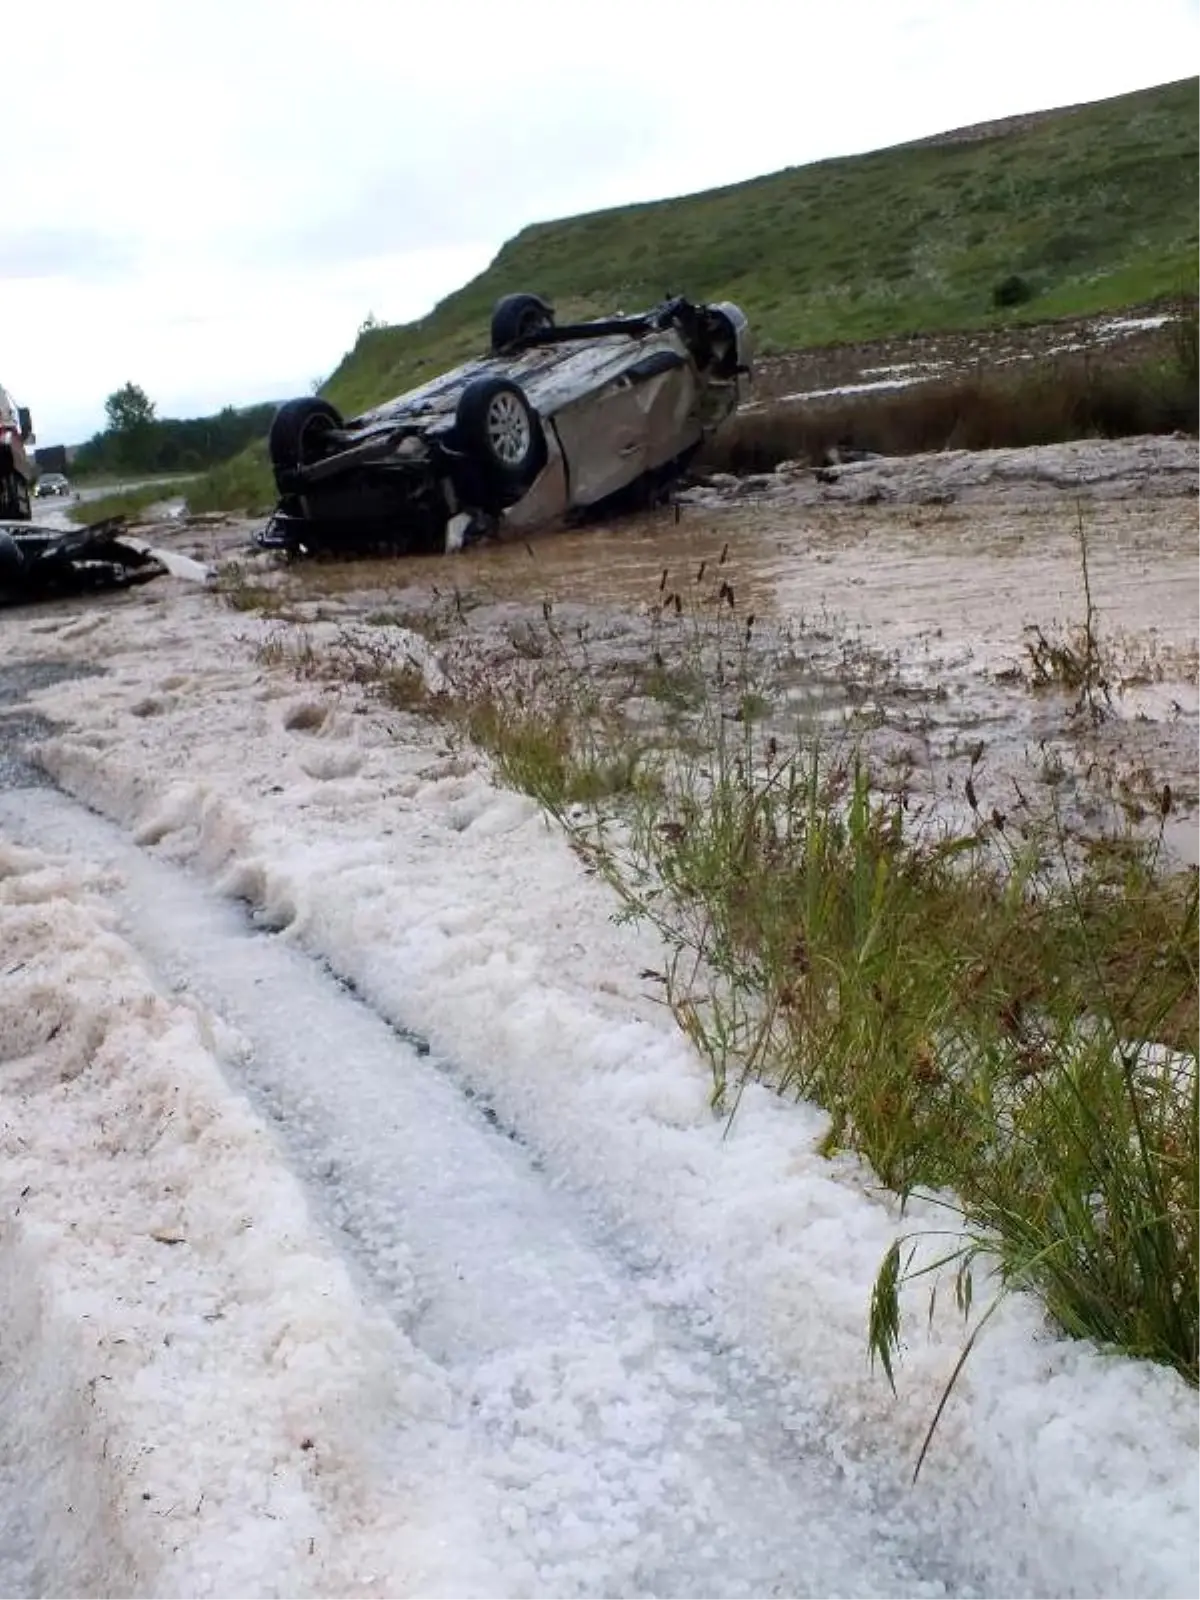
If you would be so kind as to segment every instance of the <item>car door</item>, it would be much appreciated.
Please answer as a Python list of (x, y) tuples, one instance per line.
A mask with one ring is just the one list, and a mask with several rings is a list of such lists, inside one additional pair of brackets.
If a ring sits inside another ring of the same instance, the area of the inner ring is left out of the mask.
[(694, 416), (697, 385), (690, 363), (679, 351), (666, 346), (635, 356), (630, 363), (600, 386), (557, 411), (554, 422), (568, 465), (568, 492), (570, 505), (593, 505), (681, 453), (700, 437), (700, 427)]

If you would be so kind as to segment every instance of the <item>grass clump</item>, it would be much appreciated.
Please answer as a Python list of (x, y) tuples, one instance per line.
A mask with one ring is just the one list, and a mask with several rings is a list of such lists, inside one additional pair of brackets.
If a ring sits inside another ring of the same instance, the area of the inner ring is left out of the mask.
[(657, 784), (654, 743), (629, 720), (617, 694), (603, 694), (597, 687), (598, 674), (589, 660), (587, 630), (580, 627), (569, 640), (549, 601), (544, 603), (541, 627), (528, 623), (508, 636), (514, 660), (509, 670), (500, 674), (469, 667), (458, 671), (452, 693), (452, 719), (471, 742), (487, 754), (500, 781), (535, 798), (552, 813), (563, 816), (570, 807), (594, 807), (615, 797), (648, 796)]
[(831, 1112), (829, 1148), (854, 1147), (897, 1194), (951, 1189), (970, 1228), (984, 1231), (1006, 1282), (1037, 1287), (1063, 1327), (1169, 1363), (1196, 1382), (1196, 887), (1194, 877), (1159, 878), (1137, 854), (1118, 877), (1039, 869), (1034, 850), (996, 851), (994, 832), (915, 838), (901, 803), (874, 799), (863, 766), (823, 765), (817, 751), (774, 755), (751, 734), (738, 751), (718, 751), (712, 774), (677, 766), (663, 807), (639, 820), (632, 850), (614, 874), (632, 910), (654, 918), (675, 953), (668, 989), (678, 1017), (712, 1064), (715, 1100), (724, 1105), (750, 1077), (815, 1100)]
[(643, 749), (629, 733), (621, 733), (610, 722), (602, 732), (594, 726), (584, 729), (574, 715), (563, 706), (544, 706), (519, 692), (510, 697), (490, 695), (461, 702), (460, 721), (469, 739), (492, 758), (498, 778), (508, 786), (528, 794), (552, 810), (578, 805), (589, 806), (616, 796), (646, 792), (652, 785)]
[(285, 619), (289, 614), (285, 594), (279, 585), (260, 582), (241, 562), (229, 561), (220, 568), (216, 576), (215, 591), (230, 609), (245, 613), (256, 613), (268, 618)]
[(1093, 723), (1101, 721), (1111, 705), (1111, 689), (1097, 630), (1097, 615), (1091, 588), (1086, 528), (1081, 509), (1078, 514), (1077, 533), (1085, 611), (1084, 621), (1063, 637), (1049, 638), (1041, 628), (1035, 625), (1027, 629), (1026, 651), (1031, 664), (1033, 688), (1064, 688), (1075, 694), (1074, 714), (1087, 713)]

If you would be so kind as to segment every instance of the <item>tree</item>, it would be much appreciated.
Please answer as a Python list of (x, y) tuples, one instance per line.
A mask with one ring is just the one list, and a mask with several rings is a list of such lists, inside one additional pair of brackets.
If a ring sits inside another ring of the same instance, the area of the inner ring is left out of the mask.
[(155, 408), (143, 389), (130, 381), (120, 389), (109, 395), (104, 404), (110, 432), (128, 436), (137, 434), (155, 421)]

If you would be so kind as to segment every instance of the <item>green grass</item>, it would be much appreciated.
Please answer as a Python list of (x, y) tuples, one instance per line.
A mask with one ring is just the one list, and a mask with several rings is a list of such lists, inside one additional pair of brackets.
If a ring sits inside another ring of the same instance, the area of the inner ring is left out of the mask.
[(579, 804), (590, 805), (615, 796), (633, 794), (653, 787), (653, 778), (643, 769), (644, 752), (632, 738), (596, 740), (594, 728), (588, 727), (588, 737), (581, 738), (582, 725), (568, 706), (541, 707), (519, 697), (511, 699), (501, 694), (460, 701), (459, 720), (469, 739), (491, 756), (500, 779), (508, 786), (528, 794), (552, 810)]
[(198, 479), (188, 494), (189, 509), (196, 513), (225, 509), (235, 509), (253, 513), (266, 513), (275, 505), (276, 491), (267, 456), (265, 440), (251, 447), (220, 467)]
[(197, 480), (193, 478), (179, 478), (166, 481), (157, 480), (153, 483), (101, 496), (90, 500), (73, 502), (67, 509), (67, 514), (74, 522), (90, 524), (115, 516), (135, 517), (157, 503), (182, 496), (189, 502)]
[[(975, 142), (898, 148), (797, 168), (698, 195), (601, 212), (528, 228), (507, 243), (488, 269), (415, 325), (366, 331), (326, 384), (327, 396), (349, 414), (479, 351), (495, 298), (516, 288), (548, 294), (564, 314), (636, 307), (672, 292), (742, 303), (763, 345), (783, 349), (1113, 309), (1162, 297), (1195, 278), (1197, 237), (1197, 82), (1193, 79), (1048, 117), (1030, 128)], [(995, 285), (1014, 272), (1029, 281), (1034, 295), (1013, 312), (998, 312), (991, 301)]]
[[(700, 299), (734, 299), (748, 311), (761, 350), (779, 350), (1116, 310), (1169, 296), (1197, 280), (1197, 79), (1191, 79), (1049, 116), (1023, 129), (967, 143), (902, 147), (795, 168), (701, 194), (579, 216), (527, 228), (506, 244), (488, 269), (412, 325), (366, 328), (322, 391), (349, 416), (476, 355), (485, 347), (492, 304), (505, 292), (530, 289), (550, 297), (561, 318), (640, 307), (675, 291)], [(204, 505), (269, 505), (271, 483), (258, 446), (206, 479)], [(1015, 274), (1030, 286), (1030, 298), (1008, 311), (995, 308), (996, 285)]]

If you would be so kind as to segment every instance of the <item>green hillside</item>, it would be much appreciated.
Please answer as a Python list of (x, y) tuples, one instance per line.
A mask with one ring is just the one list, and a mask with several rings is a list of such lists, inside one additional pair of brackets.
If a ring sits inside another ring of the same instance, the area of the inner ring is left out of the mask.
[[(677, 291), (698, 299), (734, 299), (748, 311), (761, 352), (1120, 309), (1195, 285), (1198, 241), (1198, 79), (1192, 78), (1150, 90), (935, 140), (794, 168), (726, 188), (530, 226), (505, 245), (488, 269), (415, 323), (364, 331), (322, 391), (351, 415), (483, 350), (493, 303), (502, 293), (528, 289), (550, 297), (561, 317), (637, 308)], [(1027, 298), (1005, 310), (994, 305), (996, 286), (1017, 277)]]
[(527, 228), (506, 244), (489, 268), (418, 323), (366, 332), (332, 375), (325, 391), (344, 411), (355, 412), (412, 384), (424, 368), (451, 364), (480, 350), (494, 299), (515, 289), (542, 292), (567, 314), (650, 304), (667, 292), (736, 300), (747, 310), (762, 345), (781, 349), (902, 333), (965, 328), (1000, 320), (991, 296), (1000, 281), (1017, 274), (1034, 293), (1007, 316), (1030, 320), (1119, 308), (1169, 293), (1195, 277), (1198, 239), (1198, 80), (1194, 79), (1057, 113), (993, 137), (901, 147), (809, 165), (693, 196), (595, 213)]

